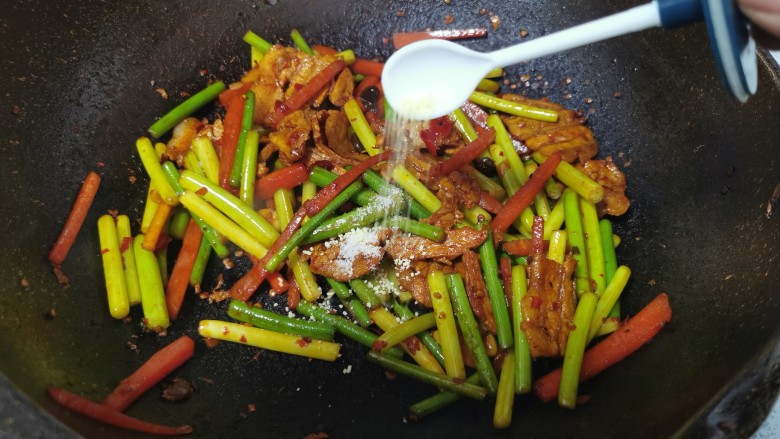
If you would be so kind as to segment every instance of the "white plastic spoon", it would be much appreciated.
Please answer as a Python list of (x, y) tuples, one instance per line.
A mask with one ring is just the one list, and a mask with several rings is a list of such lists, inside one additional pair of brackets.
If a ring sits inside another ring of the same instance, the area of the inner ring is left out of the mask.
[(725, 81), (732, 94), (742, 101), (755, 92), (757, 74), (755, 44), (747, 33), (747, 26), (731, 0), (656, 0), (640, 6), (526, 42), (488, 53), (477, 52), (446, 40), (425, 40), (405, 46), (391, 56), (386, 63), (382, 75), (382, 82), (386, 99), (392, 108), (405, 117), (418, 120), (435, 118), (449, 113), (466, 101), (481, 79), (492, 69), (519, 63), (618, 36), (655, 27), (669, 28), (706, 19), (717, 61)]

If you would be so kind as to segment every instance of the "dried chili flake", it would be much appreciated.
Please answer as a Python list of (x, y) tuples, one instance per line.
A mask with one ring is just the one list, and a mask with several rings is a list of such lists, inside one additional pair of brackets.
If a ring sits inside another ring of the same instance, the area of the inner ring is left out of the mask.
[(376, 339), (372, 344), (372, 349), (378, 352), (383, 350), (387, 345), (387, 341)]

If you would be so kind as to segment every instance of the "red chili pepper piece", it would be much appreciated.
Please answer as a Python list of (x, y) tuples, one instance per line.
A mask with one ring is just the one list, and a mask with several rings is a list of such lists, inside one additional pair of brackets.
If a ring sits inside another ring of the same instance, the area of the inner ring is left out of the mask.
[(448, 159), (435, 165), (431, 170), (431, 175), (435, 177), (449, 174), (451, 172), (461, 168), (475, 159), (493, 143), (495, 139), (495, 131), (492, 127), (481, 134), (475, 140), (459, 150)]
[(430, 154), (434, 156), (438, 155), (439, 150), (444, 141), (449, 137), (453, 129), (454, 123), (448, 116), (444, 116), (431, 120), (428, 128), (421, 130), (420, 135)]

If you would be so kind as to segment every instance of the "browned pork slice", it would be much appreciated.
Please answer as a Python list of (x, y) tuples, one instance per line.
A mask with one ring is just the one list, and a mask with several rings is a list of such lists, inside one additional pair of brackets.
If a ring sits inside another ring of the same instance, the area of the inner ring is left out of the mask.
[(303, 158), (305, 151), (307, 142), (311, 137), (312, 126), (308, 116), (303, 110), (298, 110), (289, 114), (282, 119), (278, 125), (276, 130), (269, 134), (269, 140), (278, 149), (280, 161), (286, 165), (291, 164)]
[(484, 242), (487, 236), (487, 231), (480, 231), (470, 227), (462, 227), (448, 231), (446, 239), (442, 242), (436, 242), (429, 239), (417, 236), (407, 236), (397, 235), (392, 237), (386, 244), (386, 252), (395, 260), (414, 260), (427, 259), (452, 260)]
[(466, 251), (462, 256), (461, 262), (456, 263), (455, 268), (463, 279), (470, 304), (476, 318), (484, 329), (494, 334), (496, 333), (496, 326), (492, 309), (483, 275), (479, 256), (473, 251)]
[(604, 190), (604, 197), (602, 201), (596, 205), (599, 216), (607, 214), (617, 216), (624, 214), (628, 209), (630, 205), (630, 200), (625, 196), (626, 184), (626, 179), (624, 175), (609, 156), (604, 160), (590, 160), (578, 166), (583, 172), (602, 186)]
[(441, 271), (447, 274), (455, 272), (451, 266), (432, 261), (424, 260), (395, 260), (396, 271), (396, 275), (401, 290), (411, 293), (416, 302), (431, 309), (432, 305), (427, 280), (428, 273), (431, 271)]
[[(335, 60), (332, 56), (320, 57), (308, 55), (294, 48), (275, 45), (264, 55), (260, 62), (243, 77), (241, 81), (245, 83), (252, 83), (252, 90), (255, 95), (254, 122), (270, 127), (271, 121), (267, 118), (275, 109), (278, 102), (282, 102), (298, 89)], [(327, 90), (314, 101), (315, 107), (319, 105), (326, 96)]]
[(528, 291), (522, 300), (523, 321), (521, 327), (528, 341), (531, 353), (534, 358), (541, 357), (556, 357), (564, 354), (569, 334), (573, 327), (573, 318), (576, 305), (576, 293), (574, 288), (573, 271), (576, 263), (569, 253), (561, 264), (547, 258), (545, 252), (538, 252), (531, 257), (527, 268), (528, 274)]
[(354, 77), (349, 68), (345, 67), (339, 74), (330, 88), (329, 97), (329, 101), (334, 105), (341, 108), (352, 96), (354, 89)]
[(171, 139), (167, 142), (166, 155), (172, 160), (180, 164), (183, 164), (183, 158), (190, 149), (193, 140), (204, 126), (203, 122), (193, 117), (188, 117), (183, 120), (174, 127)]
[(558, 113), (558, 122), (539, 121), (517, 116), (501, 116), (503, 120), (513, 137), (523, 142), (525, 146), (533, 151), (538, 151), (545, 155), (549, 155), (557, 151), (561, 151), (562, 159), (568, 162), (578, 161), (583, 162), (595, 156), (598, 148), (590, 129), (582, 125), (584, 119), (576, 112), (545, 100), (534, 100), (515, 95), (504, 95), (503, 98), (526, 105), (554, 110)]
[(310, 269), (313, 273), (322, 275), (338, 281), (347, 281), (361, 277), (375, 269), (381, 261), (384, 254), (383, 244), (390, 232), (388, 228), (358, 228), (321, 243), (315, 244), (302, 253), (309, 258)]
[(320, 110), (312, 119), (312, 136), (314, 143), (314, 147), (309, 149), (304, 160), (308, 167), (326, 163), (334, 168), (333, 171), (340, 174), (345, 172), (345, 167), (357, 164), (369, 156), (357, 153), (349, 136), (349, 123), (346, 117), (342, 112), (334, 110)]

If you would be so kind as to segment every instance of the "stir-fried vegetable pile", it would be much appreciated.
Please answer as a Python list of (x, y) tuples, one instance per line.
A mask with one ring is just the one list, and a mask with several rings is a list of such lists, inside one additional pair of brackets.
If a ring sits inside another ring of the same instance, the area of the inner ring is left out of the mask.
[[(622, 215), (629, 208), (624, 175), (610, 158), (597, 159), (598, 146), (581, 115), (551, 102), (498, 93), (498, 83), (486, 78), (468, 102), (448, 116), (425, 122), (406, 121), (383, 103), (380, 63), (356, 58), (353, 52), (309, 45), (293, 30), (294, 47), (272, 45), (250, 31), (244, 38), (252, 47), (252, 67), (236, 84), (212, 83), (152, 125), (149, 136), (137, 139), (138, 155), (151, 181), (139, 231), (127, 215), (103, 215), (98, 223), (110, 313), (121, 320), (140, 302), (146, 327), (161, 333), (188, 320), (181, 303), (198, 300), (193, 291), (226, 308), (225, 319), (199, 322), (200, 336), (329, 361), (338, 361), (341, 342), (348, 338), (365, 346), (370, 363), (431, 385), (431, 397), (411, 405), (411, 418), (418, 419), (463, 397), (495, 400), (494, 426), (500, 428), (510, 425), (515, 395), (532, 391), (569, 409), (576, 405), (578, 383), (641, 347), (671, 318), (665, 294), (627, 323), (621, 323), (619, 298), (629, 279), (631, 269), (616, 262), (615, 248), (619, 242), (608, 216)], [(224, 269), (235, 255), (251, 259), (252, 267), (235, 282), (209, 294), (200, 287), (208, 264)], [(562, 357), (562, 368), (533, 382), (533, 358)], [(287, 295), (285, 315), (261, 307), (260, 295)], [(212, 121), (191, 116), (213, 99), (221, 109)], [(177, 255), (166, 254), (170, 239), (182, 240)], [(100, 409), (123, 411), (133, 399)], [(586, 352), (586, 347), (605, 335), (605, 339)]]

